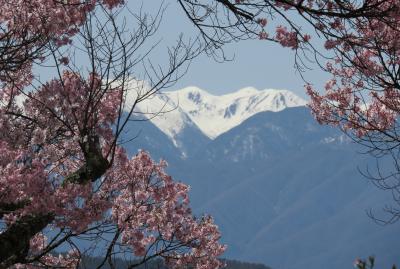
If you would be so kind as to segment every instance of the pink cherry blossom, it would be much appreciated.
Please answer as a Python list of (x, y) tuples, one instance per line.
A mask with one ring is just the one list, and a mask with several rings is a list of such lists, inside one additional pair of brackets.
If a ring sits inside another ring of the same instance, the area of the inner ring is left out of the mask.
[[(83, 234), (94, 227), (112, 226), (116, 233), (116, 244), (138, 257), (151, 255), (160, 256), (172, 267), (194, 266), (198, 268), (217, 268), (223, 265), (217, 258), (225, 251), (225, 246), (219, 243), (220, 235), (217, 227), (210, 216), (194, 217), (189, 206), (188, 185), (174, 181), (164, 170), (166, 162), (155, 163), (146, 152), (140, 152), (130, 159), (123, 149), (117, 146), (110, 156), (114, 138), (113, 125), (118, 117), (121, 92), (119, 88), (104, 87), (103, 82), (97, 74), (91, 74), (85, 79), (79, 73), (64, 71), (60, 79), (53, 79), (35, 91), (31, 92), (22, 105), (14, 104), (0, 108), (0, 125), (3, 130), (0, 135), (0, 205), (17, 205), (15, 209), (0, 213), (6, 225), (5, 229), (19, 225), (21, 220), (35, 216), (49, 220), (39, 232), (46, 228), (64, 231), (75, 234)], [(38, 256), (41, 263), (56, 266), (74, 267), (80, 258), (74, 253), (55, 257), (47, 250), (56, 238), (51, 238), (46, 241), (42, 233), (37, 233), (32, 237), (26, 263), (14, 264), (16, 268), (36, 268)], [(105, 171), (91, 179), (88, 172), (76, 180), (70, 179), (71, 174), (78, 173), (92, 158), (90, 154), (96, 154), (96, 158), (102, 158), (101, 167), (105, 166)], [(91, 148), (90, 143), (95, 143), (95, 148)], [(10, 98), (5, 94), (3, 100)]]

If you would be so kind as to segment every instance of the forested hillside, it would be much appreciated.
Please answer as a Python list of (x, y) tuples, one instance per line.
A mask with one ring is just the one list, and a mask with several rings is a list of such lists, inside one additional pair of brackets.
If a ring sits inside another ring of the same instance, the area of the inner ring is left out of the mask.
[[(256, 263), (252, 263), (244, 262), (233, 260), (223, 260), (226, 264), (225, 269), (272, 269), (264, 264)], [(82, 260), (80, 268), (83, 269), (93, 269), (97, 268), (104, 260), (100, 257), (86, 257)], [(135, 269), (167, 269), (164, 265), (161, 260), (152, 260), (152, 261), (138, 265)], [(127, 269), (127, 262), (122, 259), (115, 259), (113, 261), (115, 268), (122, 269)], [(107, 262), (100, 268), (105, 269), (112, 269)], [(138, 263), (140, 262), (138, 259)]]

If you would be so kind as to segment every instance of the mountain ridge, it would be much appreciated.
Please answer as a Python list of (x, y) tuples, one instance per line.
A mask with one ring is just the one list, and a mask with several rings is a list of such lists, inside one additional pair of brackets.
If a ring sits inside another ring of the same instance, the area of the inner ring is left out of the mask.
[(196, 87), (187, 87), (177, 91), (165, 92), (171, 99), (175, 97), (179, 102), (179, 106), (188, 116), (210, 139), (214, 139), (229, 130), (238, 125), (248, 118), (260, 112), (267, 111), (280, 111), (288, 107), (305, 106), (307, 102), (288, 90), (267, 89), (261, 90), (251, 87), (244, 88), (232, 93), (221, 95), (214, 95)]
[(204, 90), (194, 86), (190, 86), (176, 91), (161, 92), (157, 93), (147, 100), (138, 104), (138, 110), (157, 126), (163, 132), (170, 137), (176, 146), (180, 146), (177, 136), (183, 129), (193, 128), (198, 129), (206, 136), (212, 140), (236, 126), (257, 113), (265, 111), (280, 111), (289, 107), (306, 106), (306, 101), (288, 90), (283, 90), (269, 89), (259, 90), (253, 87), (246, 87), (232, 93), (221, 95), (214, 95)]

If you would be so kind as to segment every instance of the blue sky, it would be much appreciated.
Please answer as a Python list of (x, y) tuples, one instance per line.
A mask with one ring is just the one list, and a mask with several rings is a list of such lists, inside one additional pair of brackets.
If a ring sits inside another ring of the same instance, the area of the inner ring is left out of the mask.
[[(260, 89), (272, 88), (289, 90), (306, 99), (304, 88), (305, 83), (298, 72), (294, 67), (294, 51), (270, 42), (257, 40), (247, 40), (229, 44), (224, 47), (224, 52), (232, 61), (218, 62), (204, 54), (199, 56), (193, 60), (185, 76), (180, 79), (177, 83), (167, 90), (175, 90), (190, 86), (197, 86), (213, 94), (218, 95), (233, 92), (244, 87), (250, 86)], [(143, 13), (156, 14), (162, 3), (166, 7), (161, 24), (156, 34), (143, 49), (144, 51), (159, 40), (159, 45), (150, 55), (151, 62), (156, 65), (165, 65), (168, 46), (173, 46), (182, 32), (186, 39), (194, 38), (198, 34), (197, 30), (191, 23), (175, 0), (154, 0), (142, 2), (141, 1), (127, 1), (128, 8), (133, 12), (137, 12), (141, 9)], [(323, 83), (328, 79), (327, 75), (319, 70), (318, 66), (314, 65), (314, 69), (303, 74), (307, 81), (312, 83), (318, 88), (322, 88)], [(37, 72), (45, 81), (52, 77), (51, 70), (41, 68), (37, 68)], [(129, 27), (135, 28), (136, 24), (128, 18), (132, 15), (127, 15)], [(138, 67), (135, 71), (140, 80), (143, 71)], [(84, 67), (86, 59), (77, 59)]]
[[(269, 42), (257, 40), (248, 40), (237, 43), (230, 44), (224, 47), (225, 53), (234, 60), (221, 63), (213, 60), (205, 55), (199, 56), (192, 62), (187, 74), (176, 83), (171, 89), (173, 90), (182, 88), (186, 86), (197, 86), (214, 94), (222, 94), (232, 92), (247, 86), (252, 86), (260, 89), (271, 88), (291, 90), (300, 96), (306, 97), (303, 87), (305, 83), (298, 72), (294, 69), (294, 51)], [(194, 36), (197, 33), (195, 28), (189, 22), (176, 2), (171, 0), (163, 3), (167, 5), (167, 7), (158, 33), (158, 37), (163, 39), (159, 47), (164, 47), (177, 39), (180, 33), (184, 32), (186, 37)], [(317, 86), (321, 86), (328, 77), (321, 71), (319, 71), (317, 66), (314, 66), (314, 70), (308, 71), (304, 74), (306, 79)], [(143, 10), (154, 13), (162, 2), (152, 0), (143, 4)], [(128, 2), (130, 9), (135, 10), (134, 1)]]

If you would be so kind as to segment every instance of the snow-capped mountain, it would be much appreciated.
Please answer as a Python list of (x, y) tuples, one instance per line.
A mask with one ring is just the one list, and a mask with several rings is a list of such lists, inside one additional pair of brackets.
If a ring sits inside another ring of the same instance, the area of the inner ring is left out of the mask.
[(400, 244), (398, 239), (399, 224), (380, 227), (365, 215), (365, 211), (372, 208), (377, 212), (392, 199), (390, 193), (379, 191), (358, 172), (357, 168), (375, 167), (375, 161), (357, 153), (360, 149), (342, 136), (341, 132), (335, 128), (319, 125), (313, 118), (308, 108), (304, 107), (306, 102), (289, 91), (271, 90), (261, 90), (246, 88), (231, 94), (215, 96), (193, 86), (177, 91), (157, 94), (138, 105), (138, 111), (151, 120), (143, 122), (132, 122), (128, 127), (134, 132), (126, 134), (128, 138), (135, 137), (139, 129), (141, 133), (126, 146), (129, 154), (135, 154), (138, 148), (148, 150), (155, 159), (163, 158), (169, 162), (168, 172), (177, 180), (181, 180), (191, 186), (191, 204), (196, 214), (211, 213), (221, 230), (223, 242), (228, 244), (228, 249), (224, 257), (264, 263), (274, 268), (289, 269), (326, 269), (349, 268), (355, 258), (376, 255), (379, 268), (390, 268), (391, 264), (400, 262), (398, 251)]
[(307, 102), (288, 90), (276, 90), (272, 89), (258, 90), (251, 87), (243, 88), (236, 92), (228, 94), (216, 96), (196, 87), (188, 87), (180, 90), (166, 93), (188, 116), (209, 138), (214, 139), (221, 134), (231, 129), (257, 113), (264, 111), (280, 111), (288, 107), (304, 106)]
[[(149, 97), (136, 105), (135, 112), (136, 115), (140, 114), (142, 116), (148, 119), (169, 137), (170, 137), (176, 146), (177, 146), (176, 136), (184, 129), (186, 125), (194, 125), (190, 119), (183, 110), (176, 105), (167, 95), (160, 93), (161, 94), (156, 94)], [(136, 96), (130, 96), (130, 100), (128, 100), (128, 104), (126, 106), (126, 110), (130, 109), (132, 104), (135, 100)], [(132, 92), (131, 95), (136, 95), (136, 92)]]
[(211, 213), (221, 230), (223, 242), (229, 246), (224, 257), (268, 264), (273, 268), (291, 269), (350, 268), (354, 258), (376, 255), (380, 268), (389, 268), (392, 263), (400, 263), (398, 252), (400, 241), (396, 240), (400, 223), (387, 227), (380, 227), (365, 215), (365, 210), (373, 208), (377, 210), (392, 199), (390, 193), (380, 192), (360, 174), (356, 168), (374, 166), (376, 161), (356, 152), (360, 149), (335, 128), (319, 125), (313, 118), (304, 100), (289, 91), (279, 90), (258, 90), (254, 88), (244, 88), (234, 93), (217, 96), (195, 87), (189, 87), (178, 91), (159, 93), (138, 104), (136, 113), (150, 120), (129, 123), (126, 142), (135, 137), (126, 147), (129, 154), (135, 154), (139, 148), (148, 150), (155, 159), (163, 158), (169, 162), (168, 172), (177, 180), (181, 180), (191, 186), (191, 204), (196, 214)]
[(210, 94), (206, 91), (196, 87), (188, 87), (183, 89), (169, 92), (159, 93), (146, 100), (138, 105), (138, 109), (158, 127), (162, 131), (173, 140), (177, 147), (179, 143), (177, 136), (186, 128), (190, 128), (196, 125), (208, 138), (213, 139), (238, 125), (250, 117), (260, 112), (267, 111), (272, 111), (277, 112), (289, 107), (296, 107), (306, 105), (306, 101), (289, 91), (272, 89), (258, 90), (251, 87), (243, 88), (236, 92), (219, 96)]
[[(137, 103), (132, 117), (143, 119), (144, 118), (149, 120), (153, 124), (171, 140), (175, 148), (179, 150), (181, 158), (185, 159), (190, 154), (198, 149), (190, 142), (194, 140), (205, 143), (208, 139), (207, 137), (190, 118), (187, 114), (168, 94), (160, 93), (156, 93), (146, 98), (142, 101)], [(129, 111), (136, 100), (138, 96), (143, 96), (146, 92), (148, 86), (142, 83), (141, 85), (133, 84), (132, 83), (125, 107), (125, 111)], [(140, 130), (140, 124), (131, 124), (127, 131), (132, 134), (131, 137), (135, 137), (134, 132)], [(149, 145), (155, 143), (145, 143)], [(149, 136), (148, 139), (153, 140)]]

